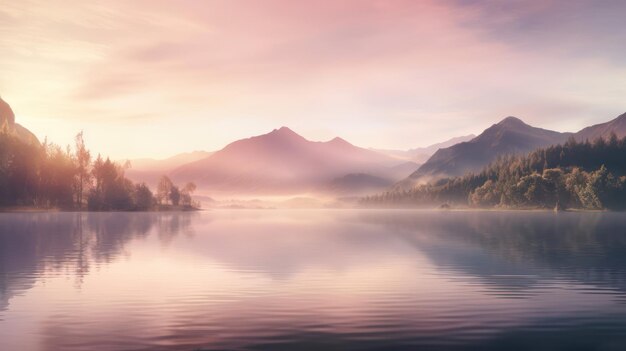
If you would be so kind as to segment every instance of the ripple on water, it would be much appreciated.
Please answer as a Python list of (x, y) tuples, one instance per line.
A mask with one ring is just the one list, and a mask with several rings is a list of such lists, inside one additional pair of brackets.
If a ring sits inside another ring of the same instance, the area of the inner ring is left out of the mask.
[(216, 211), (198, 214), (63, 214), (0, 216), (0, 349), (49, 350), (219, 350), (313, 350), (494, 349), (565, 349), (570, 346), (607, 348), (626, 345), (626, 241), (620, 233), (626, 224), (626, 215), (578, 214), (551, 216), (540, 213), (480, 213), (466, 212), (372, 211), (224, 212)]

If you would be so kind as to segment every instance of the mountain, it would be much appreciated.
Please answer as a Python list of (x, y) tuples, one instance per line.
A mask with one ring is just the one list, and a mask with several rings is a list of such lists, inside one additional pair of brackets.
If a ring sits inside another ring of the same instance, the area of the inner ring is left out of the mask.
[[(174, 170), (171, 174), (172, 179), (177, 182), (195, 181), (199, 188), (212, 193), (247, 195), (275, 194), (279, 195), (315, 192), (325, 188), (334, 180), (349, 174), (364, 173), (377, 177), (386, 177), (392, 167), (398, 164), (398, 160), (383, 154), (355, 146), (338, 137), (326, 142), (309, 141), (285, 126), (266, 134), (236, 141), (206, 158), (184, 165)], [(361, 181), (363, 177), (357, 177), (356, 180)]]
[[(131, 168), (125, 171), (125, 175), (134, 182), (144, 182), (151, 186), (155, 186), (161, 176), (166, 175), (175, 169), (185, 164), (193, 162), (210, 156), (213, 153), (205, 151), (195, 151), (191, 152), (183, 153), (164, 159), (155, 159), (147, 158), (126, 160), (130, 162)], [(127, 161), (125, 160), (121, 162), (123, 164)]]
[(393, 179), (403, 179), (405, 178), (414, 172), (419, 168), (421, 164), (415, 163), (417, 162), (408, 161), (388, 168), (386, 173), (388, 178)]
[(39, 144), (39, 141), (35, 135), (27, 129), (19, 124), (15, 122), (15, 115), (9, 104), (0, 98), (0, 130), (5, 129), (10, 133), (16, 136), (23, 141), (29, 143), (35, 143)]
[(396, 150), (374, 149), (373, 150), (396, 158), (421, 164), (427, 161), (429, 157), (433, 155), (438, 149), (449, 147), (458, 143), (471, 140), (476, 136), (472, 134), (469, 135), (452, 138), (443, 142), (430, 145), (426, 147), (417, 148), (406, 150)]
[(0, 126), (4, 126), (5, 125), (10, 126), (15, 124), (15, 116), (13, 111), (9, 105), (5, 101), (0, 98)]
[(507, 117), (498, 123), (491, 126), (478, 136), (466, 142), (459, 143), (447, 148), (440, 149), (425, 163), (406, 179), (399, 183), (399, 187), (409, 187), (415, 184), (422, 183), (445, 177), (460, 176), (468, 172), (477, 172), (502, 155), (527, 153), (537, 148), (564, 142), (572, 133), (562, 133), (534, 127), (528, 125), (516, 117)]
[[(605, 143), (589, 143), (573, 139), (561, 144), (551, 145), (520, 155), (504, 158), (490, 164), (478, 172), (468, 173), (460, 177), (441, 179), (436, 182), (414, 187), (408, 191), (398, 187), (377, 195), (370, 195), (359, 202), (365, 206), (385, 207), (430, 207), (446, 205), (440, 208), (460, 207), (507, 208), (527, 209), (536, 208), (560, 210), (565, 209), (577, 209), (598, 210), (603, 209), (622, 210), (626, 208), (626, 164), (623, 159), (626, 152), (626, 137), (617, 142)], [(567, 183), (567, 188), (558, 186)]]
[(409, 156), (410, 154), (412, 160), (419, 163), (423, 163), (427, 161), (434, 153), (440, 149), (449, 147), (459, 143), (468, 141), (476, 137), (474, 134), (466, 135), (465, 136), (455, 137), (448, 140), (425, 147), (421, 148), (417, 148), (408, 150)]
[(608, 122), (594, 125), (583, 129), (573, 135), (578, 140), (583, 141), (587, 140), (592, 141), (600, 137), (607, 139), (614, 132), (618, 138), (626, 137), (626, 113), (625, 113)]

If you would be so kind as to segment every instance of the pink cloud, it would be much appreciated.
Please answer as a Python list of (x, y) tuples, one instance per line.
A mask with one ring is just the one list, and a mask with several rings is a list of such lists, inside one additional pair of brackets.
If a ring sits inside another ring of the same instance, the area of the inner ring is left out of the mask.
[[(613, 46), (611, 39), (589, 42), (584, 34), (590, 27), (601, 38), (615, 38), (614, 28), (594, 24), (596, 16), (590, 15), (589, 23), (575, 16), (583, 5), (577, 4), (558, 13), (560, 3), (529, 2), (519, 5), (447, 1), (335, 1), (331, 2), (277, 1), (250, 2), (230, 1), (113, 1), (103, 4), (92, 2), (51, 4), (35, 0), (10, 4), (0, 14), (13, 20), (0, 23), (1, 70), (8, 73), (0, 79), (0, 91), (28, 116), (43, 118), (47, 115), (61, 116), (58, 128), (83, 130), (85, 121), (102, 121), (128, 130), (130, 116), (154, 116), (155, 132), (167, 127), (181, 133), (190, 125), (207, 130), (201, 138), (163, 145), (176, 151), (219, 148), (235, 138), (257, 134), (285, 124), (300, 130), (323, 130), (364, 146), (408, 148), (427, 144), (458, 135), (478, 132), (505, 115), (516, 115), (544, 127), (571, 130), (581, 127), (584, 120), (605, 121), (625, 108), (621, 106), (626, 86), (614, 78), (625, 73), (623, 62), (615, 61), (616, 50), (606, 50), (607, 55), (576, 54), (584, 47)], [(134, 147), (143, 155), (168, 152), (146, 142)], [(62, 131), (46, 128), (52, 139), (68, 138)], [(148, 141), (161, 136), (144, 129), (140, 135)], [(219, 126), (230, 130), (219, 133), (209, 131)], [(128, 147), (120, 146), (114, 153), (128, 152)], [(306, 135), (314, 140), (322, 135)], [(102, 150), (110, 145), (95, 145)]]

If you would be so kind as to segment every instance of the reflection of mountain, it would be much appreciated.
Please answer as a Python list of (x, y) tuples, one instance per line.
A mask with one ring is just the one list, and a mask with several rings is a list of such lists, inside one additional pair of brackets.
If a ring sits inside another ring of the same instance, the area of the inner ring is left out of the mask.
[[(481, 279), (493, 287), (494, 292), (530, 290), (554, 279), (566, 278), (585, 284), (603, 285), (626, 292), (626, 239), (622, 230), (626, 227), (626, 216), (613, 213), (563, 213), (491, 212), (383, 211), (349, 212), (336, 216), (337, 223), (303, 227), (301, 222), (316, 222), (315, 218), (322, 215), (309, 212), (291, 215), (294, 219), (257, 227), (252, 238), (249, 231), (262, 216), (269, 220), (282, 218), (281, 212), (251, 212), (247, 217), (243, 211), (236, 222), (207, 222), (208, 216), (201, 216), (203, 222), (193, 222), (194, 214), (114, 213), (74, 214), (4, 214), (5, 220), (0, 220), (0, 262), (0, 290), (5, 303), (15, 291), (27, 288), (33, 281), (6, 274), (6, 272), (27, 272), (23, 276), (31, 277), (37, 272), (56, 267), (76, 272), (77, 278), (89, 272), (90, 262), (109, 262), (115, 259), (130, 240), (155, 232), (165, 244), (182, 231), (194, 230), (213, 234), (199, 236), (189, 243), (189, 250), (221, 261), (237, 269), (259, 269), (275, 276), (289, 276), (304, 268), (325, 265), (336, 267), (358, 264), (360, 256), (366, 262), (402, 253), (421, 252), (444, 271), (458, 272)], [(254, 245), (241, 245), (254, 239)]]
[[(515, 349), (516, 345), (530, 346), (523, 336), (537, 336), (545, 349), (555, 349), (541, 337), (546, 334), (558, 336), (557, 344), (562, 343), (566, 331), (581, 331), (576, 344), (589, 345), (582, 336), (614, 341), (626, 322), (607, 319), (626, 293), (623, 231), (626, 215), (609, 213), (572, 213), (391, 211), (214, 211), (201, 213), (0, 214), (0, 281), (5, 309), (7, 299), (27, 289), (42, 297), (42, 285), (33, 283), (59, 273), (76, 277), (79, 293), (59, 299), (51, 293), (49, 304), (62, 302), (64, 310), (42, 315), (37, 334), (42, 336), (47, 349), (81, 349), (75, 346), (98, 345), (100, 350), (237, 349), (272, 350), (278, 345), (287, 349), (303, 348), (353, 350), (377, 349), (412, 350), (418, 345), (431, 349), (454, 349), (459, 345), (472, 349)], [(27, 299), (14, 298), (5, 317), (14, 314), (10, 307), (20, 308)], [(625, 310), (618, 310), (612, 318), (624, 317)], [(62, 279), (50, 279), (50, 285), (64, 283)], [(604, 334), (585, 333), (585, 327)], [(194, 236), (176, 235), (193, 232)]]
[[(282, 280), (292, 277), (308, 269), (321, 270), (337, 269), (341, 270), (377, 262), (383, 263), (395, 256), (396, 250), (414, 252), (413, 248), (404, 246), (402, 242), (395, 242), (381, 235), (379, 228), (355, 222), (334, 221), (335, 216), (332, 211), (300, 210), (295, 211), (265, 210), (238, 210), (230, 214), (221, 213), (217, 215), (206, 213), (193, 222), (191, 227), (198, 233), (192, 241), (177, 241), (178, 249), (184, 250), (189, 256), (215, 260), (232, 271), (252, 271)], [(206, 218), (216, 218), (208, 224), (204, 222)]]

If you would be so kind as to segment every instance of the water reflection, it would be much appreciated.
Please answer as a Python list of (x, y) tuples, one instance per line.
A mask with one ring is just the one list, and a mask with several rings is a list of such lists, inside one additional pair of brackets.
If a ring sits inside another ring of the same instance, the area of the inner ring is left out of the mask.
[(613, 213), (462, 212), (392, 211), (216, 211), (205, 213), (64, 213), (0, 214), (0, 348), (47, 350), (107, 350), (278, 349), (397, 350), (427, 347), (438, 349), (468, 348), (495, 349), (615, 347), (626, 345), (626, 254), (626, 215)]
[(104, 264), (113, 260), (124, 251), (124, 246), (130, 239), (146, 237), (153, 229), (164, 243), (180, 233), (188, 235), (192, 233), (191, 223), (192, 213), (175, 214), (171, 213), (32, 213), (0, 214), (0, 311), (6, 308), (11, 297), (23, 290), (31, 288), (38, 274), (45, 272), (67, 272), (72, 275), (78, 288), (84, 276), (89, 273), (90, 266)]
[[(429, 256), (432, 261), (442, 268), (455, 270), (484, 279), (486, 283), (500, 285), (503, 290), (532, 287), (540, 279), (568, 279), (587, 284), (601, 285), (626, 291), (626, 216), (621, 213), (565, 213), (555, 214), (547, 212), (532, 213), (526, 212), (466, 212), (452, 214), (436, 213), (407, 216), (403, 214), (375, 214), (359, 217), (357, 221), (368, 221), (401, 234), (414, 246)], [(427, 236), (414, 235), (418, 232), (427, 233)]]

